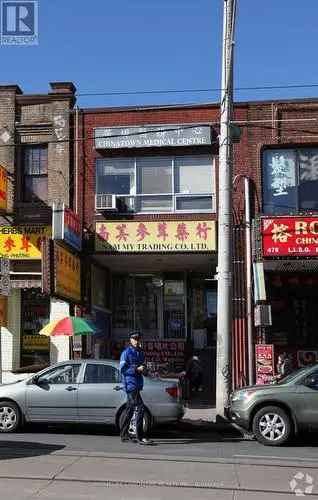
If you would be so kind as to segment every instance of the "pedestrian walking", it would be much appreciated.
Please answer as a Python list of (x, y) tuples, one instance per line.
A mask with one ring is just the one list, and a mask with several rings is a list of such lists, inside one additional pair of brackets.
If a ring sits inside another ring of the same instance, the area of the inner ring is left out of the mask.
[[(129, 339), (130, 345), (122, 353), (120, 359), (120, 369), (123, 379), (125, 389), (127, 396), (127, 403), (124, 418), (120, 430), (120, 434), (122, 442), (132, 440), (142, 445), (150, 445), (154, 442), (144, 437), (143, 426), (143, 422), (145, 407), (141, 395), (144, 383), (143, 376), (146, 372), (145, 359), (145, 355), (141, 348), (141, 336), (140, 332), (131, 332)], [(130, 438), (129, 433), (130, 423), (135, 411), (136, 409), (136, 439)]]

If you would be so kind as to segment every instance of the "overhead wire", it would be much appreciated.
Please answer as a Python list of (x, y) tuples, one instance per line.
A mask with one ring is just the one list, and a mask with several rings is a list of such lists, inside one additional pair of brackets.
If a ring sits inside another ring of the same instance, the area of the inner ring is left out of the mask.
[[(76, 92), (75, 97), (87, 97), (110, 96), (148, 95), (171, 94), (198, 93), (219, 92), (226, 90), (219, 87), (215, 87), (213, 88), (166, 89), (147, 90), (125, 91), (118, 91), (96, 92)], [(275, 85), (251, 86), (241, 86), (232, 88), (235, 91), (246, 91), (269, 90), (277, 90), (300, 89), (318, 88), (318, 82), (313, 84), (297, 84)]]

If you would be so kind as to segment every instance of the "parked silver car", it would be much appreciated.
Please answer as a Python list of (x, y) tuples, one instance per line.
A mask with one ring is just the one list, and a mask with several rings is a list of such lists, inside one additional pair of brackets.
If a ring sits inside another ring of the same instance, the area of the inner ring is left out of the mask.
[[(59, 363), (44, 370), (24, 380), (0, 386), (0, 432), (5, 433), (13, 432), (22, 426), (24, 422), (112, 424), (119, 426), (126, 403), (126, 395), (124, 391), (118, 362), (110, 360), (73, 360)], [(145, 377), (145, 385), (142, 394), (146, 409), (144, 420), (144, 428), (147, 433), (153, 425), (159, 423), (179, 421), (183, 416), (184, 411), (178, 382), (149, 377)]]

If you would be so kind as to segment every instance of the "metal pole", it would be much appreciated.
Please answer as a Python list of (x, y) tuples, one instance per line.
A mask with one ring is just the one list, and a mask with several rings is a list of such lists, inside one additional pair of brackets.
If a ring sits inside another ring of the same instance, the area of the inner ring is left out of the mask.
[(2, 322), (0, 322), (0, 384), (2, 384)]
[(78, 189), (78, 168), (79, 146), (79, 110), (78, 106), (76, 106), (75, 111), (75, 170), (74, 174), (75, 180), (75, 201), (74, 205), (75, 205), (74, 210), (77, 215), (78, 213), (78, 196), (79, 198)]
[(222, 73), (222, 82), (219, 148), (219, 196), (218, 219), (218, 295), (217, 318), (217, 369), (216, 392), (216, 409), (219, 416), (225, 416), (231, 388), (232, 371), (231, 366), (231, 355), (232, 305), (232, 180), (232, 148), (230, 132), (230, 124), (232, 108), (233, 94), (233, 42), (235, 14), (235, 0), (224, 0), (223, 36)]
[(247, 177), (244, 178), (245, 206), (245, 235), (246, 257), (246, 311), (247, 323), (248, 345), (248, 373), (249, 375), (248, 380), (250, 385), (254, 385), (254, 345), (253, 338), (252, 295), (252, 263), (251, 240), (251, 214), (250, 191), (250, 179)]

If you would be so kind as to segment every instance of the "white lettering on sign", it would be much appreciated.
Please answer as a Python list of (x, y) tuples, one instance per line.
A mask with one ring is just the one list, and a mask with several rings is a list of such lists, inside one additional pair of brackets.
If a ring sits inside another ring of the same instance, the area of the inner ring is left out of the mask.
[(287, 187), (293, 187), (296, 185), (295, 172), (295, 161), (293, 157), (288, 157), (288, 155), (276, 153), (272, 156), (270, 165), (271, 169), (271, 187), (273, 191), (273, 196), (277, 196), (288, 195)]
[(299, 155), (300, 173), (300, 181), (314, 181), (318, 180), (318, 152), (316, 149), (315, 154), (311, 154), (313, 155), (307, 154), (307, 155), (303, 152)]

